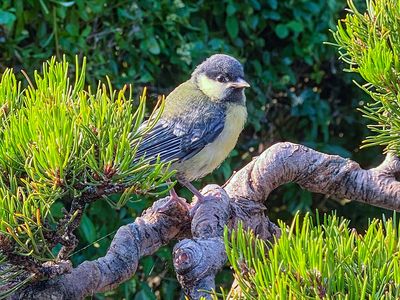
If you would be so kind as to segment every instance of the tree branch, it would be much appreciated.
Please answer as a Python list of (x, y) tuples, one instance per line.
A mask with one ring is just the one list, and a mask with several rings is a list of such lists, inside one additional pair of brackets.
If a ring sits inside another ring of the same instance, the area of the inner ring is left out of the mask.
[(200, 205), (193, 217), (191, 229), (193, 237), (192, 239), (184, 239), (175, 246), (173, 252), (173, 260), (178, 280), (182, 287), (185, 294), (191, 299), (209, 298), (209, 293), (215, 286), (214, 280), (216, 274), (225, 263), (227, 258), (225, 252), (223, 237), (224, 227), (227, 222), (229, 214), (229, 205), (230, 199), (223, 189), (217, 186), (207, 186), (203, 191), (206, 201)]
[(157, 213), (157, 209), (168, 201), (169, 198), (165, 198), (158, 201), (140, 217), (133, 223), (121, 227), (117, 232), (106, 255), (94, 261), (86, 261), (75, 268), (69, 273), (47, 281), (34, 283), (10, 299), (80, 299), (92, 295), (97, 292), (110, 290), (132, 277), (137, 269), (139, 259), (144, 256), (154, 253), (158, 248), (167, 243), (172, 239), (187, 232), (190, 224), (187, 210), (173, 202), (168, 202), (168, 210), (164, 213)]
[[(324, 194), (338, 198), (345, 198), (381, 207), (398, 210), (400, 206), (400, 183), (396, 178), (400, 172), (400, 159), (394, 155), (389, 153), (383, 163), (377, 167), (369, 170), (363, 170), (357, 163), (339, 156), (324, 154), (301, 145), (286, 142), (274, 144), (233, 176), (226, 185), (225, 189), (229, 196), (239, 203), (248, 203), (249, 198), (253, 201), (264, 202), (272, 191), (279, 186), (289, 182), (297, 182), (301, 187), (310, 191)], [(243, 294), (236, 280), (235, 280), (228, 295), (228, 299), (236, 298), (240, 299)], [(248, 223), (246, 227), (255, 228)]]
[(191, 237), (180, 242), (174, 247), (174, 263), (179, 281), (186, 295), (193, 300), (202, 296), (208, 297), (208, 293), (200, 290), (209, 291), (215, 287), (214, 280), (216, 272), (222, 267), (226, 259), (222, 238), (223, 229), (225, 224), (234, 229), (241, 220), (246, 227), (252, 228), (261, 238), (272, 240), (279, 235), (279, 230), (265, 215), (266, 208), (263, 204), (273, 189), (288, 182), (295, 182), (305, 189), (339, 198), (345, 198), (395, 210), (400, 210), (400, 184), (396, 179), (400, 170), (400, 162), (398, 158), (389, 154), (385, 161), (378, 167), (365, 171), (356, 163), (338, 156), (324, 154), (299, 145), (288, 143), (278, 143), (268, 149), (233, 176), (223, 189), (215, 186), (208, 186), (202, 190), (209, 200), (201, 203), (191, 222), (185, 209), (172, 201), (168, 210), (161, 214), (156, 208), (164, 204), (168, 198), (155, 202), (152, 207), (133, 223), (119, 229), (106, 255), (98, 260), (82, 263), (69, 273), (47, 281), (32, 284), (11, 299), (80, 299), (98, 292), (110, 290), (131, 277), (135, 273), (140, 257), (154, 253), (158, 248), (172, 239)]
[(253, 200), (262, 202), (267, 199), (272, 190), (288, 182), (295, 182), (303, 188), (313, 192), (325, 194), (337, 198), (345, 198), (389, 209), (400, 210), (400, 183), (395, 179), (400, 170), (400, 159), (392, 155), (388, 155), (384, 162), (376, 168), (364, 171), (356, 162), (334, 155), (328, 155), (297, 144), (285, 142), (275, 144), (268, 149), (233, 176), (225, 188), (229, 196), (239, 201)]
[(80, 225), (86, 204), (93, 202), (104, 196), (122, 192), (128, 187), (122, 184), (116, 184), (105, 182), (97, 187), (89, 187), (78, 183), (76, 187), (83, 191), (80, 197), (72, 199), (71, 206), (68, 212), (64, 211), (65, 215), (59, 222), (56, 231), (51, 231), (47, 233), (50, 244), (52, 249), (59, 242), (62, 246), (57, 256), (58, 261), (66, 260), (76, 247), (79, 242), (75, 236), (74, 232)]

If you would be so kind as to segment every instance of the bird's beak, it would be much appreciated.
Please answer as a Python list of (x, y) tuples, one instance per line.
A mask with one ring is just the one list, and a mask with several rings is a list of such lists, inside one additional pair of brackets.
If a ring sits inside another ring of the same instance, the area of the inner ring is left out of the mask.
[(237, 81), (233, 82), (230, 83), (229, 86), (235, 88), (246, 88), (250, 87), (249, 83), (247, 83), (244, 79), (240, 78), (238, 78)]

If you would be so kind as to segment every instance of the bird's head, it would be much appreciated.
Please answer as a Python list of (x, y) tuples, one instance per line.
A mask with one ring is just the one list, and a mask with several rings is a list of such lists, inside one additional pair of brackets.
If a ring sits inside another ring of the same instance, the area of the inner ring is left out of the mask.
[(230, 102), (245, 105), (245, 100), (244, 89), (251, 86), (244, 80), (244, 73), (243, 68), (240, 62), (234, 58), (230, 56), (222, 54), (214, 54), (196, 67), (192, 74), (191, 79), (203, 93), (213, 101), (218, 102)]

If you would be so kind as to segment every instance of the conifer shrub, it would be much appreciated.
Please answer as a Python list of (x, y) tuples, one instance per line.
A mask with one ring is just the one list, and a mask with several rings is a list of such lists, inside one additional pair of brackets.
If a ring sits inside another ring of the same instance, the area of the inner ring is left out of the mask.
[[(80, 67), (76, 62), (74, 78), (69, 73), (69, 66), (65, 59), (58, 63), (54, 58), (43, 64), (42, 71), (36, 71), (31, 79), (27, 76), (27, 87), (18, 81), (10, 68), (2, 74), (0, 81), (0, 285), (0, 298), (6, 296), (31, 280), (47, 279), (45, 263), (68, 260), (78, 243), (73, 231), (78, 228), (88, 205), (99, 199), (106, 201), (113, 207), (123, 207), (133, 194), (159, 196), (169, 188), (165, 181), (174, 173), (168, 170), (168, 165), (157, 162), (151, 163), (142, 159), (135, 159), (136, 150), (141, 138), (157, 121), (163, 109), (163, 101), (160, 102), (149, 122), (141, 127), (145, 114), (145, 93), (137, 102), (133, 100), (132, 93), (127, 86), (118, 91), (114, 90), (109, 82), (105, 84), (100, 83), (95, 91), (85, 86), (85, 59)], [(108, 198), (115, 194), (121, 195), (115, 200)]]
[(298, 213), (289, 226), (283, 222), (279, 222), (282, 234), (273, 244), (269, 244), (259, 239), (251, 232), (245, 230), (241, 227), (233, 231), (230, 238), (226, 229), (225, 238), (227, 254), (243, 295), (232, 298), (245, 299), (346, 299), (350, 300), (369, 299), (398, 299), (400, 295), (400, 249), (399, 226), (395, 218), (383, 221), (375, 219), (370, 222), (368, 229), (364, 232), (359, 232), (350, 226), (350, 221), (340, 218), (333, 214), (314, 219), (308, 213), (302, 218)]
[[(396, 299), (400, 298), (399, 227), (395, 219), (386, 221), (372, 220), (365, 232), (359, 232), (349, 226), (349, 221), (332, 215), (325, 215), (323, 220), (313, 220), (309, 214), (302, 219), (297, 214), (290, 227), (281, 221), (282, 236), (273, 244), (267, 244), (240, 227), (229, 237), (226, 231), (225, 238), (228, 257), (243, 294), (236, 297), (248, 299)], [(373, 133), (365, 139), (364, 146), (385, 146), (384, 151), (400, 155), (400, 59), (400, 3), (396, 0), (367, 0), (365, 14), (359, 11), (352, 0), (349, 0), (347, 18), (339, 20), (336, 29), (332, 32), (336, 42), (333, 46), (338, 47), (340, 58), (347, 66), (346, 71), (359, 74), (364, 82), (355, 82), (369, 97), (361, 111), (371, 124), (367, 126)]]

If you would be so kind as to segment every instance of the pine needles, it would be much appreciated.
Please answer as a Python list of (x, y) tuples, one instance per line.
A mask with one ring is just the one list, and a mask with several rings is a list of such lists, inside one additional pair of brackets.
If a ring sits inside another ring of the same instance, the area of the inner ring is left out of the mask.
[(399, 228), (394, 220), (383, 221), (373, 220), (365, 233), (359, 234), (356, 230), (349, 227), (349, 221), (338, 218), (334, 215), (325, 215), (323, 220), (317, 219), (315, 223), (308, 213), (303, 219), (297, 214), (290, 227), (280, 221), (282, 236), (271, 246), (240, 227), (228, 238), (228, 230), (225, 231), (225, 240), (228, 257), (243, 293), (243, 299), (344, 299), (352, 300), (365, 299), (398, 299), (400, 295), (400, 247)]
[(367, 0), (367, 11), (363, 14), (358, 11), (352, 0), (348, 1), (349, 9), (346, 18), (339, 21), (336, 30), (332, 32), (336, 42), (335, 46), (339, 47), (340, 59), (348, 65), (347, 71), (358, 73), (367, 83), (358, 85), (372, 98), (372, 102), (360, 109), (365, 117), (371, 120), (372, 124), (368, 126), (375, 134), (366, 138), (363, 146), (384, 145), (387, 151), (393, 151), (400, 156), (400, 56), (400, 3), (396, 0)]
[[(88, 203), (103, 198), (114, 206), (122, 206), (130, 199), (130, 195), (151, 193), (158, 195), (167, 191), (169, 186), (164, 182), (173, 174), (165, 164), (149, 162), (136, 157), (136, 150), (142, 137), (157, 121), (163, 109), (163, 101), (159, 102), (152, 117), (152, 121), (141, 127), (145, 116), (146, 104), (145, 91), (136, 104), (132, 97), (132, 91), (129, 86), (119, 91), (114, 91), (109, 81), (105, 84), (100, 83), (94, 92), (89, 88), (85, 90), (85, 77), (86, 59), (80, 67), (77, 60), (75, 78), (71, 80), (68, 64), (65, 59), (58, 63), (54, 58), (43, 65), (41, 72), (36, 71), (26, 88), (22, 88), (22, 83), (17, 80), (12, 70), (7, 70), (2, 74), (0, 82), (0, 267), (11, 266), (13, 271), (2, 273), (0, 277), (0, 285), (4, 286), (13, 281), (23, 271), (41, 277), (40, 270), (42, 262), (60, 259), (67, 256), (77, 246), (73, 232), (79, 225), (83, 210)], [(64, 212), (64, 217), (58, 219), (51, 214), (51, 207), (57, 201), (62, 201), (69, 210)], [(107, 197), (115, 192), (123, 195), (117, 203), (111, 201)], [(56, 245), (64, 246), (59, 253), (54, 251)], [(18, 279), (13, 287), (20, 286)], [(23, 278), (32, 278), (29, 274)]]

